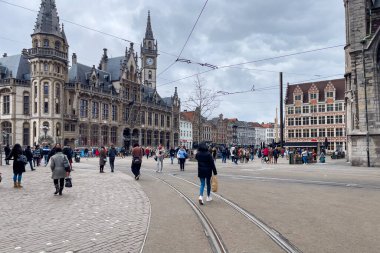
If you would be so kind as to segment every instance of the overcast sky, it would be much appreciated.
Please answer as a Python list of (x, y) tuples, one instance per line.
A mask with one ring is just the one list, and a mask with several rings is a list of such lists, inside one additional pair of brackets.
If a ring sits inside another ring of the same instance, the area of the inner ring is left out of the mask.
[[(331, 46), (345, 44), (344, 11), (343, 2), (334, 0), (209, 0), (207, 5), (181, 57), (197, 62), (221, 66), (263, 59)], [(234, 68), (222, 68), (202, 74), (205, 87), (218, 91), (231, 92), (248, 91), (254, 86), (256, 91), (220, 97), (221, 102), (219, 108), (214, 111), (214, 116), (223, 113), (224, 117), (242, 120), (263, 122), (274, 121), (276, 107), (279, 107), (279, 88), (273, 86), (278, 85), (278, 72), (284, 72), (284, 83), (294, 83), (312, 79), (319, 80), (342, 78), (344, 73), (344, 51), (342, 47), (243, 65)], [(145, 33), (147, 13), (150, 9), (154, 35), (158, 42), (160, 52), (158, 74), (175, 60), (186, 40), (205, 2), (200, 0), (76, 0), (56, 0), (60, 20), (67, 20), (133, 41), (138, 44), (134, 47), (138, 50)], [(70, 55), (75, 52), (78, 57), (78, 62), (91, 66), (98, 65), (104, 48), (108, 48), (109, 58), (123, 55), (128, 42), (100, 34), (63, 21), (70, 48)], [(37, 13), (0, 2), (0, 53), (19, 54), (23, 48), (31, 48), (30, 34), (33, 30)], [(192, 89), (194, 77), (175, 82), (170, 82), (210, 69), (199, 65), (178, 62), (158, 78), (158, 91), (163, 98), (174, 94), (174, 87), (178, 87), (180, 98), (184, 101)], [(6, 0), (12, 3), (38, 11), (41, 0)]]

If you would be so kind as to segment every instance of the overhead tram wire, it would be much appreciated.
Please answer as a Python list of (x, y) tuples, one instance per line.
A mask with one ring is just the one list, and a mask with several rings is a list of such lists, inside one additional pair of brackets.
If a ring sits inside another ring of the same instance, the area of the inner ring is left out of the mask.
[(157, 77), (158, 77), (164, 73), (168, 70), (174, 65), (175, 65), (181, 56), (192, 34), (203, 12), (208, 2), (208, 0), (206, 0), (204, 5), (201, 10), (201, 11), (198, 16), (195, 23), (194, 24), (180, 52), (178, 56), (177, 57), (176, 55), (177, 59), (162, 71), (158, 74), (157, 73)]
[[(66, 19), (60, 18), (60, 20), (73, 25), (81, 27), (81, 28), (89, 30), (95, 32), (120, 40), (127, 42), (133, 43), (137, 44), (136, 43), (132, 41), (119, 36), (114, 35), (106, 32), (82, 25), (80, 24)], [(0, 2), (16, 7), (33, 12), (38, 13), (38, 11), (27, 7), (11, 3), (7, 1), (1, 0), (0, 1)], [(166, 52), (161, 50), (158, 50), (159, 52), (170, 56), (177, 57), (177, 56), (171, 53)]]

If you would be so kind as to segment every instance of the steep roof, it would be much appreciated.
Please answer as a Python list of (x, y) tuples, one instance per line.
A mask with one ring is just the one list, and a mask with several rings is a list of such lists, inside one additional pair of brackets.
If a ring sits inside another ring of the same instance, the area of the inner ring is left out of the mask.
[[(77, 81), (83, 84), (88, 84), (89, 82), (89, 75), (91, 74), (92, 70), (93, 67), (87, 66), (83, 64), (78, 63), (74, 64), (73, 64), (69, 71), (69, 82), (75, 83)], [(100, 84), (108, 85), (111, 84), (110, 79), (109, 80), (110, 73), (97, 69), (95, 69)]]
[(34, 29), (34, 34), (41, 33), (46, 34), (50, 34), (55, 35), (62, 38), (66, 40), (66, 37), (63, 31), (60, 27), (59, 19), (57, 10), (55, 2), (55, 0), (42, 0), (41, 3)]
[(319, 101), (324, 101), (325, 99), (325, 95), (324, 91), (327, 85), (331, 82), (335, 88), (336, 90), (336, 94), (335, 99), (338, 100), (344, 100), (345, 96), (345, 80), (343, 77), (342, 79), (328, 80), (321, 81), (317, 82), (305, 83), (298, 84), (288, 85), (285, 99), (285, 104), (292, 104), (294, 103), (293, 98), (293, 94), (296, 88), (299, 86), (303, 93), (303, 100), (304, 104), (309, 102), (309, 98), (308, 93), (309, 90), (313, 84), (316, 86), (319, 91)]
[(187, 120), (192, 122), (195, 116), (195, 112), (193, 111), (184, 111), (186, 112), (181, 112), (181, 115), (183, 115), (183, 117)]
[(24, 55), (12, 55), (14, 56), (9, 56), (0, 58), (0, 71), (4, 78), (9, 78), (12, 73), (12, 77), (17, 79), (24, 80), (30, 80), (30, 65), (27, 59)]
[(152, 32), (151, 22), (150, 15), (150, 11), (148, 11), (147, 25), (146, 29), (145, 38), (146, 39), (154, 40), (153, 31)]
[(252, 127), (256, 127), (263, 128), (263, 127), (260, 123), (256, 122), (250, 122), (250, 124)]

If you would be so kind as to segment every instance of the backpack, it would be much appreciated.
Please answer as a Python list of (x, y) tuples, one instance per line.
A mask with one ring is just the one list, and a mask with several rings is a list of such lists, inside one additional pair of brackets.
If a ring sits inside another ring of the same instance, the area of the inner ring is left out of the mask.
[(29, 163), (28, 162), (27, 157), (24, 155), (22, 154), (18, 156), (17, 161), (19, 162), (23, 162), (25, 164)]

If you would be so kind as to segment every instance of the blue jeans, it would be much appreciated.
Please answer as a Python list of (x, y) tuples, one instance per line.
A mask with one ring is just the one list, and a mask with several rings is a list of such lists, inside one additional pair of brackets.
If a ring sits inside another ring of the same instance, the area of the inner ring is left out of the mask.
[(250, 159), (251, 161), (254, 160), (254, 154), (251, 153), (250, 155)]
[(226, 155), (222, 155), (222, 163), (226, 163)]
[(210, 196), (211, 190), (211, 178), (209, 177), (207, 178), (200, 178), (201, 183), (200, 188), (200, 196), (203, 196), (204, 189), (206, 181), (207, 181), (207, 196)]
[(171, 164), (173, 164), (174, 156), (170, 156), (171, 162)]
[(33, 169), (34, 171), (33, 164), (33, 160), (29, 160), (31, 161), (28, 161), (30, 165), (32, 171)]
[(304, 156), (302, 157), (303, 163), (307, 164), (308, 162), (308, 157), (306, 156)]
[(14, 182), (19, 181), (17, 182), (21, 182), (22, 178), (22, 173), (18, 174), (14, 174), (13, 179)]

